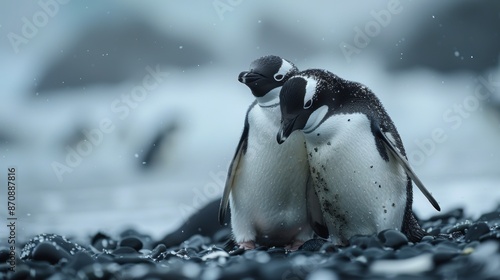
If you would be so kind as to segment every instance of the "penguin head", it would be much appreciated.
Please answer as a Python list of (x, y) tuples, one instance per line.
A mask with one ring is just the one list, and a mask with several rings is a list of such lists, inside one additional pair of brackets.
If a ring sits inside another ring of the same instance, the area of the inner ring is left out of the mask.
[(332, 96), (334, 79), (337, 77), (328, 71), (312, 69), (304, 71), (295, 76), (291, 77), (283, 86), (280, 92), (281, 126), (277, 136), (277, 140), (279, 144), (283, 143), (295, 130), (301, 130), (305, 133), (309, 133), (315, 130), (327, 116), (336, 100)]
[(252, 93), (257, 99), (260, 106), (267, 106), (279, 104), (279, 89), (289, 78), (298, 73), (298, 69), (293, 63), (278, 56), (270, 55), (259, 58), (250, 64), (250, 71), (244, 71), (239, 74), (238, 80), (249, 87)]

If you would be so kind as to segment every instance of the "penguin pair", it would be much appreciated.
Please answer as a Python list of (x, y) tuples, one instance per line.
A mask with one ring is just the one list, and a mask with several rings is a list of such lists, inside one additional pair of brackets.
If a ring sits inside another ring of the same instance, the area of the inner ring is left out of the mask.
[(412, 212), (412, 180), (438, 211), (440, 207), (415, 174), (408, 163), (399, 133), (378, 98), (367, 88), (361, 84), (345, 80), (325, 70), (313, 69), (300, 72), (292, 63), (277, 56), (265, 56), (252, 62), (250, 71), (240, 73), (239, 80), (250, 88), (256, 99), (247, 112), (244, 130), (229, 170), (227, 181), (220, 207), (219, 220), (223, 220), (229, 202), (231, 209), (231, 219), (233, 234), (236, 242), (245, 249), (255, 248), (255, 244), (270, 246), (285, 246), (295, 249), (315, 234), (321, 237), (328, 237), (337, 244), (346, 244), (351, 236), (373, 234), (385, 229), (400, 229), (412, 241), (419, 241), (424, 234)]

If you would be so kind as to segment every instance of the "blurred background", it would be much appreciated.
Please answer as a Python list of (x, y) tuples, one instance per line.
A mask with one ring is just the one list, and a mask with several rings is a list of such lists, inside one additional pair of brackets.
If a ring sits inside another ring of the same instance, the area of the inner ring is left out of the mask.
[[(248, 89), (237, 81), (237, 75), (258, 57), (270, 54), (279, 55), (295, 63), (300, 69), (325, 68), (344, 78), (364, 83), (379, 96), (399, 130), (414, 168), (445, 211), (461, 205), (472, 218), (492, 209), (500, 202), (500, 3), (496, 1), (353, 1), (295, 1), (292, 6), (276, 1), (215, 0), (211, 1), (92, 1), (42, 0), (25, 2), (5, 1), (0, 2), (0, 178), (2, 206), (6, 200), (7, 166), (17, 166), (17, 197), (18, 237), (46, 232), (68, 235), (86, 236), (100, 230), (113, 233), (131, 227), (159, 237), (178, 226), (191, 213), (221, 195), (226, 172), (241, 133), (246, 109), (253, 99)], [(416, 188), (414, 209), (422, 218), (437, 214)], [(1, 207), (1, 216), (6, 216), (6, 207)]]

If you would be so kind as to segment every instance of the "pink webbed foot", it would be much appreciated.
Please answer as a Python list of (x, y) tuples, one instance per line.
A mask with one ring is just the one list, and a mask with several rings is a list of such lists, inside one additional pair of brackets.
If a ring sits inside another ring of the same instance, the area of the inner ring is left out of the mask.
[(285, 245), (285, 249), (290, 251), (294, 251), (298, 250), (298, 248), (304, 244), (304, 241), (300, 240), (295, 240), (293, 243), (286, 246)]
[(253, 241), (244, 241), (246, 242), (242, 242), (238, 243), (239, 247), (245, 250), (248, 250), (255, 249), (255, 242)]

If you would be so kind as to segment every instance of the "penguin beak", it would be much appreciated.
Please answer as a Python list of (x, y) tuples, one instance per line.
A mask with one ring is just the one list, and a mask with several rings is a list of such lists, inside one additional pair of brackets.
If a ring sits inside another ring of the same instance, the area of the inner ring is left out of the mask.
[(296, 121), (298, 117), (297, 115), (295, 118), (291, 119), (286, 119), (282, 120), (280, 129), (278, 132), (277, 136), (277, 140), (278, 144), (281, 144), (285, 142), (285, 141), (295, 129), (294, 127)]
[(238, 81), (244, 84), (247, 84), (255, 82), (263, 77), (263, 76), (257, 73), (246, 71), (244, 71), (240, 73), (238, 77)]

